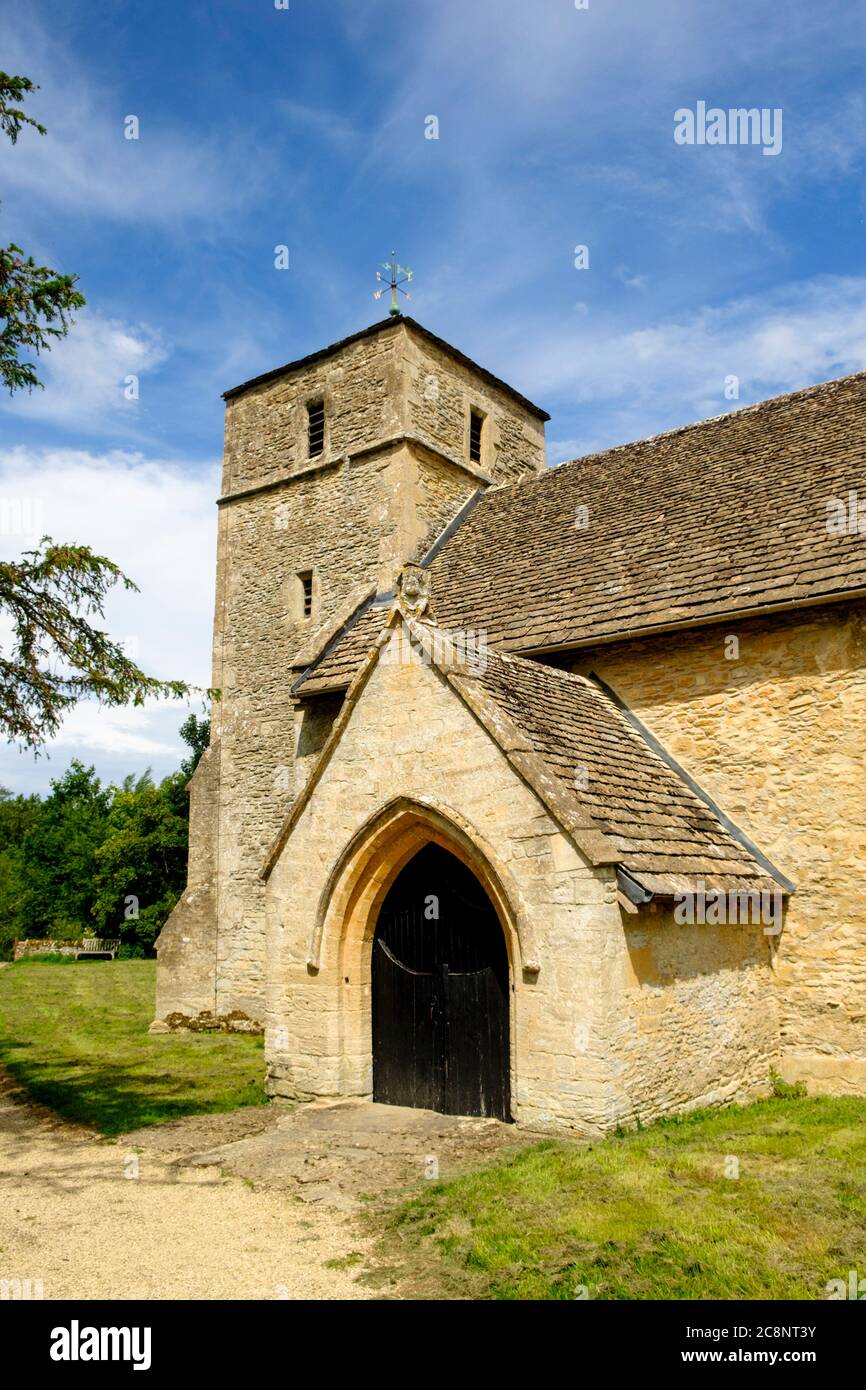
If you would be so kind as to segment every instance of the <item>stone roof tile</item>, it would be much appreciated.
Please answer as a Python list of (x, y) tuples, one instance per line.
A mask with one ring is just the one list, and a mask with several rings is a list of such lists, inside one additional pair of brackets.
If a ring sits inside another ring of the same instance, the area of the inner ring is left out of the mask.
[[(431, 560), (432, 612), (442, 628), (482, 630), (490, 647), (523, 652), (622, 639), (660, 628), (724, 620), (752, 610), (819, 602), (866, 589), (866, 538), (855, 527), (838, 536), (827, 527), (831, 498), (847, 506), (850, 492), (866, 502), (866, 373), (859, 373), (665, 434), (566, 463), (540, 476), (488, 492)], [(370, 605), (297, 687), (306, 694), (345, 689), (387, 616), (387, 607)]]
[(488, 492), (430, 566), (435, 614), (442, 626), (483, 628), (490, 644), (512, 650), (578, 645), (684, 622), (707, 621), (751, 609), (834, 597), (866, 588), (866, 539), (854, 529), (838, 536), (827, 527), (831, 498), (847, 504), (850, 491), (866, 500), (866, 374), (860, 373), (645, 440), (564, 464), (542, 476)]
[(695, 879), (703, 879), (707, 889), (769, 891), (788, 884), (780, 874), (777, 880), (746, 838), (721, 820), (712, 807), (645, 740), (616, 703), (603, 689), (587, 678), (563, 672), (522, 657), (489, 652), (473, 666), (459, 667), (447, 677), (478, 711), (482, 708), (472, 697), (472, 686), (481, 690), (520, 733), (559, 787), (564, 803), (573, 805), (583, 824), (590, 824), (610, 842), (617, 863), (653, 892), (665, 895), (695, 889)]

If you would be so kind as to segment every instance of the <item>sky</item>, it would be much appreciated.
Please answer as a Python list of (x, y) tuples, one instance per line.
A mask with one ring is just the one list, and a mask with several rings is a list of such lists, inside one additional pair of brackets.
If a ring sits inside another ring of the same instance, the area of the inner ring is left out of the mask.
[[(46, 389), (0, 401), (0, 556), (16, 556), (43, 535), (90, 544), (119, 563), (141, 592), (111, 597), (106, 625), (151, 674), (208, 686), (224, 389), (352, 333), (384, 315), (373, 299), (375, 268), (394, 251), (415, 272), (409, 313), (549, 411), (550, 465), (866, 367), (866, 87), (866, 6), (838, 0), (438, 0), (223, 0), (123, 2), (119, 0), (0, 0), (0, 65), (41, 85), (27, 107), (49, 130), (0, 147), (0, 240), (17, 242), (41, 262), (78, 275), (87, 302), (68, 337), (41, 360)], [(77, 756), (110, 781), (150, 767), (158, 778), (177, 767), (183, 703), (117, 710), (78, 706), (42, 757), (0, 746), (0, 783), (18, 792), (42, 791)], [(679, 143), (683, 111), (699, 112), (757, 107), (774, 123), (774, 143), (695, 142)], [(276, 268), (278, 247), (288, 248), (288, 269)]]

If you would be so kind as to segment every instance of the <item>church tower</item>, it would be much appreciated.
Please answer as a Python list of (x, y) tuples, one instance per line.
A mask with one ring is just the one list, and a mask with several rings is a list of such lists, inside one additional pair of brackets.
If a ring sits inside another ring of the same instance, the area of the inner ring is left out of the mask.
[(212, 684), (223, 693), (213, 708), (211, 743), (191, 782), (189, 878), (186, 889), (159, 938), (156, 1027), (184, 1025), (204, 1015), (249, 1028), (262, 1022), (264, 989), (264, 890), (260, 874), (270, 844), (303, 780), (305, 766), (324, 741), (340, 702), (323, 696), (299, 717), (292, 679), (371, 592), (391, 592), (405, 562), (419, 559), (479, 489), (514, 483), (543, 471), (545, 412), (410, 318), (395, 315), (318, 352), (226, 391), (225, 451), (219, 514)]

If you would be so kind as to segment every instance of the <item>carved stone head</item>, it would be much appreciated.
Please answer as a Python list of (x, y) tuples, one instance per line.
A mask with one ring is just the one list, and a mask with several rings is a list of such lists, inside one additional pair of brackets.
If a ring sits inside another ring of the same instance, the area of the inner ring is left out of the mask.
[(398, 595), (401, 609), (407, 617), (420, 618), (427, 609), (430, 593), (430, 584), (429, 573), (419, 565), (410, 563), (404, 566), (398, 581)]

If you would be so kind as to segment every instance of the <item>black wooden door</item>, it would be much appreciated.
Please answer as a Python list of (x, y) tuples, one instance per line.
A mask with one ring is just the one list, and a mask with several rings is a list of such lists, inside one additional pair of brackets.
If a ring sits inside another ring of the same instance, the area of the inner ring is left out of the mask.
[(466, 866), (436, 845), (427, 845), (402, 871), (381, 907), (373, 946), (372, 979), (373, 1048), (373, 1094), (376, 1101), (433, 1109), (445, 1113), (509, 1118), (509, 977), (505, 944), (498, 918), (484, 890)]

